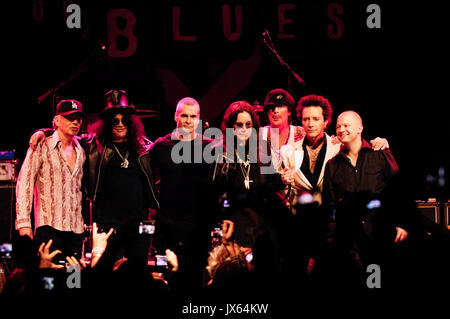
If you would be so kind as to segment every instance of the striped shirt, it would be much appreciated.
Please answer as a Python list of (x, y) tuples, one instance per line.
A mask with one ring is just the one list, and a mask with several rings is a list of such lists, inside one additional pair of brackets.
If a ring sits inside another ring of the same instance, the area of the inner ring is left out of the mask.
[(84, 151), (76, 139), (72, 142), (76, 155), (75, 169), (71, 172), (62, 149), (57, 130), (53, 135), (46, 138), (44, 144), (36, 146), (35, 150), (29, 149), (20, 171), (16, 187), (16, 229), (31, 227), (31, 219), (30, 215), (34, 196), (35, 229), (40, 226), (47, 225), (61, 231), (72, 231), (76, 233), (81, 233), (85, 230), (81, 210), (82, 197), (81, 186), (85, 156)]

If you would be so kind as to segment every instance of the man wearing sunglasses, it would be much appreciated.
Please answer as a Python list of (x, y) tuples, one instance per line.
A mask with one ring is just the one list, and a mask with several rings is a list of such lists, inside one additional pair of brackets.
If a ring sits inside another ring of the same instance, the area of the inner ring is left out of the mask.
[[(81, 210), (82, 196), (81, 187), (85, 154), (76, 137), (80, 129), (83, 115), (81, 102), (74, 100), (63, 100), (57, 104), (56, 114), (53, 119), (53, 126), (55, 130), (52, 135), (44, 139), (42, 143), (33, 149), (29, 147), (27, 154), (20, 171), (16, 187), (16, 228), (21, 236), (27, 236), (34, 240), (37, 247), (42, 243), (47, 243), (51, 238), (53, 241), (52, 250), (60, 250), (67, 256), (79, 256), (81, 252), (84, 224)], [(30, 215), (32, 207), (34, 197), (35, 231), (34, 235)]]
[(139, 233), (140, 222), (149, 219), (149, 209), (156, 210), (160, 207), (149, 163), (148, 149), (151, 143), (145, 136), (144, 124), (136, 114), (136, 108), (129, 102), (127, 92), (119, 90), (112, 90), (105, 94), (105, 108), (100, 114), (100, 120), (94, 124), (95, 140), (87, 144), (86, 150), (88, 157), (89, 170), (87, 186), (89, 195), (95, 206), (92, 220), (106, 231), (110, 228), (117, 229), (107, 244), (115, 250), (115, 259), (123, 256), (146, 265), (150, 243), (150, 237)]
[[(159, 205), (147, 151), (151, 143), (145, 136), (145, 132), (143, 124), (136, 114), (136, 108), (128, 102), (128, 94), (121, 90), (111, 90), (105, 94), (105, 108), (99, 115), (99, 120), (92, 124), (92, 134), (88, 136), (83, 136), (80, 141), (86, 153), (85, 175), (83, 181), (86, 197), (92, 201), (92, 222), (96, 222), (101, 231), (108, 231), (111, 227), (116, 230), (110, 239), (108, 245), (114, 253), (110, 258), (115, 259), (123, 256), (138, 262), (146, 264), (151, 237), (139, 235), (139, 226), (140, 222), (149, 218), (149, 211), (157, 210)], [(33, 137), (30, 144), (36, 143)], [(89, 224), (87, 215), (85, 219)]]

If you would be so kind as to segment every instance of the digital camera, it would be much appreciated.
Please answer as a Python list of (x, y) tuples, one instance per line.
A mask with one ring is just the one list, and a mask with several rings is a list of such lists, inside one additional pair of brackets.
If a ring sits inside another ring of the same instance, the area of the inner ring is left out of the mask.
[(10, 243), (5, 243), (1, 245), (0, 246), (0, 259), (4, 260), (5, 259), (11, 259), (12, 257), (12, 244)]
[(154, 234), (155, 230), (155, 226), (153, 221), (142, 221), (144, 222), (140, 222), (139, 227), (139, 231), (138, 229), (139, 234), (152, 235)]

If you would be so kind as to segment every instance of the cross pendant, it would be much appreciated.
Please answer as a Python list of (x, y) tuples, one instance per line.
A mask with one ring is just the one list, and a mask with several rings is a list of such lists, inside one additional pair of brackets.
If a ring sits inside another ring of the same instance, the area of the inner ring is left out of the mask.
[(246, 178), (245, 176), (244, 183), (245, 187), (248, 191), (250, 188), (250, 182), (253, 182), (253, 180), (250, 180), (248, 176)]

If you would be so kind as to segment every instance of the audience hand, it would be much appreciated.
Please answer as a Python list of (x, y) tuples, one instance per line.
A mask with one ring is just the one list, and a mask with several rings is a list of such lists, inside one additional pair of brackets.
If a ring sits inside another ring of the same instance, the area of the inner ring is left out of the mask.
[(70, 266), (68, 265), (74, 265), (72, 266), (78, 267), (79, 270), (85, 269), (87, 266), (84, 260), (81, 259), (79, 262), (75, 257), (71, 256), (67, 256), (66, 259), (67, 262), (66, 267)]
[(403, 242), (408, 236), (408, 232), (405, 230), (399, 227), (396, 227), (396, 237), (394, 241), (394, 243), (396, 243)]
[(222, 243), (225, 244), (229, 242), (233, 234), (234, 230), (234, 222), (233, 222), (229, 220), (224, 220), (222, 224)]
[(172, 272), (176, 272), (178, 269), (178, 260), (176, 254), (172, 251), (168, 249), (165, 250), (167, 251), (165, 251), (168, 263), (172, 266), (171, 270)]
[(91, 267), (94, 267), (97, 263), (105, 250), (106, 249), (108, 240), (114, 231), (112, 227), (107, 234), (104, 232), (98, 233), (98, 228), (96, 223), (93, 223), (93, 243), (92, 254)]
[(51, 239), (46, 243), (42, 243), (39, 248), (38, 252), (39, 252), (40, 259), (39, 268), (44, 269), (42, 268), (46, 268), (59, 269), (64, 268), (64, 265), (57, 265), (52, 262), (52, 259), (57, 255), (61, 253), (61, 251), (59, 250), (54, 250), (54, 251), (50, 253), (49, 251), (53, 241)]
[(93, 248), (101, 248), (106, 249), (107, 245), (107, 242), (109, 238), (114, 231), (114, 230), (115, 229), (111, 228), (108, 233), (103, 232), (99, 233), (98, 230), (97, 224), (95, 223), (93, 223)]

